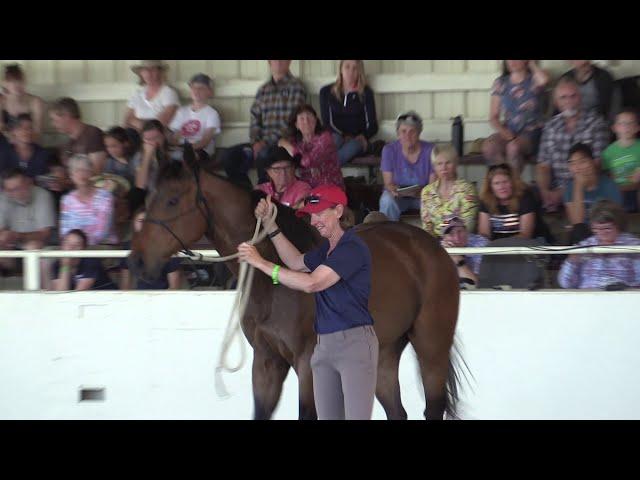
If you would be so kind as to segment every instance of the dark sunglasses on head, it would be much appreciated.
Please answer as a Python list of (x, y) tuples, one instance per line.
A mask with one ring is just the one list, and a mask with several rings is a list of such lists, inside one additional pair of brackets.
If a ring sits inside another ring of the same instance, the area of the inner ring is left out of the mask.
[(416, 123), (420, 123), (420, 119), (414, 115), (412, 114), (406, 114), (404, 115), (400, 115), (397, 119), (397, 121), (403, 121), (409, 119)]
[[(317, 204), (324, 199), (316, 195), (310, 195), (305, 198), (304, 203), (305, 206), (309, 204)], [(334, 208), (338, 204), (336, 204), (332, 202), (328, 202), (331, 203)]]
[(493, 171), (497, 169), (503, 169), (509, 171), (511, 170), (511, 166), (506, 163), (500, 163), (502, 164), (498, 164), (490, 166), (488, 170), (489, 172)]
[(320, 202), (321, 200), (321, 198), (319, 196), (315, 195), (310, 195), (305, 198), (304, 203), (305, 205), (312, 204), (316, 204)]

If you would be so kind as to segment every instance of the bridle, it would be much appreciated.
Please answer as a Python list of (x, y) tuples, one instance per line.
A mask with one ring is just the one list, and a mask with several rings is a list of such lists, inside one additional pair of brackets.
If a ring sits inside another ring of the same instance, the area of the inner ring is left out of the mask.
[(180, 252), (190, 257), (198, 257), (198, 255), (202, 258), (201, 254), (196, 254), (187, 247), (186, 245), (166, 223), (171, 222), (186, 215), (190, 214), (195, 210), (199, 210), (206, 222), (207, 226), (206, 234), (213, 234), (212, 216), (210, 208), (206, 198), (203, 193), (200, 182), (200, 169), (199, 165), (195, 164), (192, 169), (196, 185), (195, 205), (190, 209), (185, 212), (182, 212), (169, 218), (163, 220), (147, 217), (143, 220), (145, 222), (161, 226), (163, 228), (177, 240), (181, 248)]

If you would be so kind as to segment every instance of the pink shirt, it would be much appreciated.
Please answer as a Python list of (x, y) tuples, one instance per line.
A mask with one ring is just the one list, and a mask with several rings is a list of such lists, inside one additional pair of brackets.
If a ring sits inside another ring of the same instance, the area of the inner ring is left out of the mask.
[(97, 245), (101, 243), (117, 244), (118, 240), (114, 230), (113, 223), (114, 202), (112, 194), (102, 189), (96, 189), (91, 201), (85, 203), (79, 199), (75, 190), (62, 197), (60, 208), (60, 237), (64, 236), (69, 230), (80, 229), (87, 235), (89, 245)]
[(307, 143), (303, 141), (293, 143), (294, 151), (294, 155), (300, 153), (302, 156), (299, 173), (300, 179), (308, 183), (313, 188), (319, 185), (326, 184), (333, 184), (343, 189), (345, 188), (341, 170), (338, 162), (337, 151), (331, 132), (325, 131), (322, 133), (314, 136), (311, 142)]
[(257, 185), (256, 188), (271, 196), (281, 204), (289, 206), (293, 208), (299, 202), (310, 194), (311, 190), (311, 186), (307, 183), (296, 179), (295, 182), (285, 190), (281, 195), (274, 191), (273, 183), (271, 181)]

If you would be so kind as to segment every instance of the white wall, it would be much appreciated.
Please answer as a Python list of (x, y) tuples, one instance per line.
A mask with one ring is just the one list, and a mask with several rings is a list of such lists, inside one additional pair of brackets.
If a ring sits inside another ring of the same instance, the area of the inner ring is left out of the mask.
[[(477, 138), (488, 136), (492, 131), (487, 121), (489, 110), (489, 90), (493, 81), (500, 71), (500, 60), (364, 60), (367, 76), (375, 92), (380, 130), (378, 137), (387, 140), (395, 138), (394, 121), (398, 114), (409, 109), (416, 109), (425, 119), (423, 138), (438, 142), (450, 141), (451, 117), (462, 115), (465, 120), (465, 139), (470, 142)], [(85, 120), (105, 129), (122, 121), (127, 101), (136, 88), (136, 77), (129, 69), (138, 60), (0, 60), (0, 66), (13, 62), (20, 62), (25, 68), (30, 91), (50, 102), (61, 96), (71, 96), (79, 101)], [(214, 77), (215, 95), (211, 103), (220, 113), (223, 121), (223, 132), (217, 143), (223, 147), (246, 141), (248, 134), (249, 111), (256, 89), (268, 76), (267, 60), (169, 60), (168, 80), (174, 87), (178, 88), (184, 101), (189, 100), (187, 82), (194, 73), (204, 72)], [(335, 80), (338, 62), (334, 60), (293, 60), (292, 71), (306, 83), (312, 104), (318, 108), (318, 95), (320, 87)], [(640, 62), (633, 60), (597, 61), (605, 65), (618, 77), (640, 73)], [(565, 60), (544, 60), (541, 64), (556, 76), (569, 68)], [(49, 125), (45, 139), (49, 145), (61, 142)]]
[[(3, 315), (0, 319), (0, 419), (250, 419), (253, 409), (251, 392), (250, 357), (241, 372), (224, 376), (231, 398), (218, 399), (214, 389), (214, 368), (233, 292), (191, 292), (131, 293), (127, 292), (23, 293), (0, 294)], [(472, 389), (463, 384), (462, 417), (488, 419), (640, 419), (640, 386), (635, 379), (640, 365), (640, 329), (636, 313), (640, 298), (638, 292), (490, 292), (464, 292), (458, 331), (465, 358), (475, 378)], [(404, 405), (411, 419), (421, 419), (424, 402), (413, 351), (408, 348), (401, 362), (401, 386)], [(297, 419), (297, 390), (295, 374), (289, 374), (275, 419)], [(106, 388), (106, 401), (79, 402), (79, 388), (96, 387)], [(385, 418), (382, 409), (376, 401), (374, 418)]]

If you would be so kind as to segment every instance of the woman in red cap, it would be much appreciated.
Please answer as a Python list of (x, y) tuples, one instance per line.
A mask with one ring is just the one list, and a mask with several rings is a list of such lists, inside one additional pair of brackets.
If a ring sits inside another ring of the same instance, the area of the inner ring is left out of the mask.
[[(313, 250), (303, 254), (287, 239), (275, 225), (269, 230), (269, 236), (287, 269), (262, 258), (254, 246), (244, 243), (239, 246), (240, 258), (270, 276), (276, 285), (280, 283), (290, 288), (316, 294), (316, 315), (315, 328), (318, 340), (311, 359), (315, 403), (319, 420), (371, 419), (377, 375), (379, 344), (373, 326), (373, 319), (368, 310), (369, 297), (371, 289), (371, 256), (368, 246), (353, 231), (345, 193), (336, 185), (322, 185), (313, 189), (296, 215), (310, 214), (312, 224), (326, 240)], [(269, 196), (257, 205), (255, 215), (263, 220), (269, 218), (272, 207), (271, 200)]]

